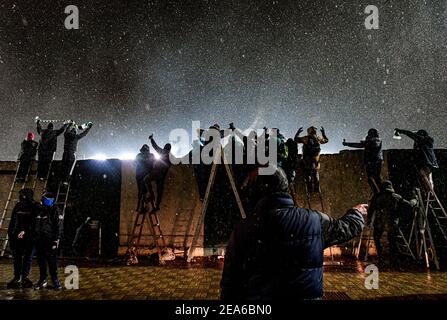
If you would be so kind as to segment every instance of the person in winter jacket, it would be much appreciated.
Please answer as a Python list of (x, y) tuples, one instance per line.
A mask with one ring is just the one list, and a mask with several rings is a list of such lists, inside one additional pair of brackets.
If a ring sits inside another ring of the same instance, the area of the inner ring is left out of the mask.
[(30, 170), (33, 163), (36, 159), (36, 156), (38, 144), (34, 139), (35, 135), (31, 132), (28, 132), (26, 139), (22, 141), (21, 146), (21, 150), (18, 159), (20, 162), (19, 167), (17, 173), (16, 182), (24, 182)]
[(383, 162), (382, 142), (379, 136), (379, 131), (373, 128), (369, 130), (367, 135), (365, 139), (357, 143), (343, 141), (343, 146), (364, 149), (364, 164), (365, 166), (369, 184), (373, 193), (378, 193), (380, 189), (381, 181), (381, 173)]
[(40, 277), (35, 289), (41, 289), (47, 287), (48, 283), (47, 278), (47, 266), (54, 288), (58, 290), (62, 288), (57, 275), (57, 258), (60, 241), (63, 235), (63, 224), (64, 218), (60, 209), (54, 203), (55, 200), (53, 194), (46, 192), (42, 195), (41, 203), (36, 217), (35, 238), (35, 243), (37, 256), (40, 272)]
[(283, 168), (287, 176), (289, 184), (293, 182), (295, 179), (297, 166), (298, 164), (298, 147), (297, 142), (293, 141), (295, 140), (291, 138), (288, 138), (285, 144), (287, 148), (288, 152), (287, 158), (284, 164)]
[(152, 198), (154, 198), (154, 192), (152, 188), (151, 181), (155, 181), (157, 191), (157, 195), (155, 203), (154, 211), (160, 210), (160, 205), (162, 200), (164, 189), (164, 185), (166, 176), (171, 165), (170, 157), (171, 145), (172, 144), (168, 143), (162, 148), (158, 146), (153, 137), (153, 135), (150, 135), (149, 138), (152, 146), (159, 156), (159, 158), (155, 161), (152, 174), (149, 175), (146, 180), (146, 185)]
[(11, 218), (8, 229), (8, 234), (9, 244), (12, 252), (14, 268), (14, 279), (8, 283), (7, 288), (17, 288), (21, 286), (23, 288), (31, 288), (33, 284), (29, 279), (29, 274), (31, 267), (32, 260), (34, 249), (34, 231), (38, 205), (33, 199), (34, 193), (32, 189), (28, 188), (20, 189), (19, 196), (19, 201), (15, 206), (12, 212)]
[[(86, 136), (91, 129), (93, 124), (90, 122), (83, 126), (78, 126), (71, 120), (66, 127), (64, 134), (64, 150), (62, 160), (62, 181), (67, 185), (73, 165), (76, 159), (76, 154), (78, 142), (81, 139)], [(84, 130), (78, 134), (77, 129)]]
[(287, 193), (288, 187), (287, 177), (282, 169), (278, 168), (273, 175), (258, 175), (256, 182), (257, 193), (259, 197), (254, 213), (239, 223), (233, 231), (226, 250), (224, 267), (221, 282), (221, 300), (264, 300), (280, 299), (285, 300), (318, 299), (323, 296), (323, 249), (333, 245), (343, 243), (359, 235), (364, 227), (363, 215), (366, 215), (366, 205), (360, 205), (347, 211), (345, 215), (338, 220), (323, 213), (295, 206), (291, 196)]
[(57, 149), (57, 137), (63, 133), (68, 125), (64, 125), (59, 129), (54, 131), (54, 126), (52, 122), (48, 123), (47, 128), (43, 129), (39, 119), (37, 119), (37, 131), (40, 135), (40, 139), (38, 147), (38, 158), (37, 179), (44, 180), (48, 175), (49, 169), (55, 153)]
[[(374, 195), (371, 201), (370, 207), (368, 209), (368, 214), (367, 225), (373, 225), (373, 236), (380, 264), (385, 266), (396, 267), (398, 266), (398, 261), (397, 256), (399, 252), (397, 244), (397, 239), (399, 235), (399, 219), (406, 213), (410, 212), (418, 203), (417, 199), (413, 199), (409, 201), (405, 200), (402, 196), (396, 193), (391, 182), (385, 179), (380, 186), (380, 192)], [(382, 241), (382, 237), (385, 231), (387, 235), (388, 248), (384, 248)]]
[(422, 129), (415, 132), (410, 131), (396, 128), (395, 131), (398, 134), (403, 134), (407, 136), (414, 141), (413, 149), (416, 151), (416, 155), (415, 164), (418, 171), (427, 190), (434, 191), (434, 185), (432, 175), (433, 169), (438, 169), (439, 167), (437, 159), (434, 150), (434, 139), (429, 135), (427, 131)]
[(150, 151), (150, 147), (146, 144), (141, 147), (139, 155), (138, 153), (135, 160), (136, 164), (136, 179), (138, 190), (138, 198), (137, 211), (139, 211), (142, 203), (142, 197), (147, 194), (148, 190), (145, 182), (145, 178), (151, 174), (153, 170), (155, 160), (154, 156)]
[(302, 127), (298, 130), (294, 138), (295, 142), (303, 144), (303, 168), (305, 180), (307, 187), (308, 192), (320, 192), (319, 176), (318, 172), (320, 168), (320, 160), (321, 144), (325, 144), (329, 141), (326, 135), (323, 127), (321, 127), (321, 131), (322, 137), (317, 136), (317, 128), (313, 126), (307, 129), (307, 135), (301, 138), (300, 135), (304, 129)]

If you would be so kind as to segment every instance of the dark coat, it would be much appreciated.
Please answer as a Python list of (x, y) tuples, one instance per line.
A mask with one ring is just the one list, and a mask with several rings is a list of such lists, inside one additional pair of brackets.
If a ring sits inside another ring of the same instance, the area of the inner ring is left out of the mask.
[(35, 224), (36, 218), (38, 211), (38, 205), (35, 201), (31, 199), (26, 199), (28, 200), (21, 201), (16, 204), (12, 212), (11, 219), (8, 228), (8, 236), (11, 242), (15, 242), (19, 239), (17, 237), (21, 230), (25, 232), (23, 239), (32, 241), (34, 237)]
[(136, 177), (139, 178), (143, 178), (152, 172), (154, 165), (154, 156), (152, 153), (148, 152), (140, 152), (136, 157)]
[(383, 160), (382, 142), (380, 137), (367, 136), (365, 140), (358, 143), (353, 143), (345, 142), (344, 145), (350, 147), (356, 148), (360, 148), (364, 149), (364, 164), (366, 165), (379, 163), (384, 161)]
[(78, 141), (87, 135), (91, 128), (90, 127), (78, 134), (75, 129), (70, 129), (70, 127), (67, 127), (64, 134), (64, 153), (72, 154), (76, 154)]
[(254, 215), (245, 219), (237, 225), (231, 236), (225, 256), (225, 263), (221, 283), (221, 298), (227, 300), (236, 300), (305, 299), (321, 298), (323, 294), (323, 249), (330, 246), (348, 241), (361, 233), (364, 223), (362, 215), (357, 210), (350, 210), (341, 219), (334, 219), (325, 214), (312, 210), (300, 208), (295, 206), (291, 197), (284, 193), (277, 193), (259, 201), (256, 207)]
[(44, 154), (50, 154), (56, 152), (57, 148), (57, 137), (62, 134), (65, 130), (66, 129), (66, 125), (57, 130), (51, 129), (43, 129), (39, 121), (37, 124), (37, 131), (40, 135), (41, 136), (38, 149), (39, 155)]
[(62, 238), (63, 232), (63, 219), (62, 212), (59, 207), (54, 205), (50, 207), (41, 205), (39, 205), (36, 218), (35, 237), (37, 242), (42, 243), (50, 243), (58, 240)]
[(152, 146), (159, 155), (160, 159), (156, 160), (154, 164), (154, 171), (151, 179), (157, 180), (158, 179), (163, 179), (166, 175), (171, 165), (170, 158), (170, 150), (167, 150), (158, 146), (154, 139), (149, 140), (151, 141)]
[(418, 169), (429, 166), (431, 169), (435, 168), (439, 168), (436, 156), (434, 150), (434, 139), (427, 135), (421, 135), (410, 131), (404, 130), (399, 130), (399, 132), (406, 135), (414, 141), (413, 149), (417, 151), (415, 162)]
[(23, 161), (32, 161), (36, 159), (37, 150), (38, 144), (36, 141), (32, 140), (23, 140), (21, 144), (21, 149), (20, 153), (18, 157), (18, 160)]

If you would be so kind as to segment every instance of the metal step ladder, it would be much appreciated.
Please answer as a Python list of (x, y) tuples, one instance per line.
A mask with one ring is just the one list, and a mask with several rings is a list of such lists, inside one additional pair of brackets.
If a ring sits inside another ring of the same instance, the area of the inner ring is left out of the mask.
[[(31, 178), (31, 174), (34, 163), (30, 166), (23, 182), (17, 182), (17, 176), (20, 165), (20, 161), (18, 161), (16, 168), (13, 182), (11, 186), (7, 200), (4, 208), (2, 214), (0, 221), (0, 257), (4, 256), (7, 250), (9, 240), (8, 237), (8, 231), (9, 225), (14, 207), (19, 200), (19, 194), (20, 190), (33, 185), (33, 180), (29, 178)], [(34, 181), (36, 178), (34, 176)]]
[(204, 222), (207, 209), (209, 204), (209, 200), (211, 193), (212, 188), (214, 184), (217, 171), (217, 159), (221, 159), (224, 165), (233, 192), (242, 218), (243, 219), (247, 218), (242, 204), (230, 166), (226, 160), (221, 147), (217, 151), (213, 161), (211, 170), (204, 199), (202, 203), (201, 212), (199, 218), (198, 224), (196, 226), (190, 247), (189, 247), (187, 255), (187, 262), (191, 262), (194, 256), (194, 252), (197, 247), (200, 235)]
[[(161, 229), (158, 217), (157, 212), (152, 209), (156, 207), (155, 206), (152, 199), (148, 201), (140, 200), (140, 208), (137, 212), (132, 230), (128, 243), (128, 248), (126, 254), (127, 258), (126, 265), (133, 265), (138, 264), (138, 257), (143, 230), (144, 225), (147, 224), (151, 236), (159, 257), (160, 264), (164, 264), (166, 260), (173, 260), (170, 254), (166, 254), (166, 242)], [(143, 194), (142, 198), (144, 198)]]

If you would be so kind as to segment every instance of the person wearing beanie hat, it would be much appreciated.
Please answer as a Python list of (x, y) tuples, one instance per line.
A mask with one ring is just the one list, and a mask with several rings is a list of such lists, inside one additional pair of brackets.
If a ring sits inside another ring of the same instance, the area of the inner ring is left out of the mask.
[(38, 144), (34, 139), (34, 135), (32, 132), (28, 132), (25, 139), (21, 142), (21, 150), (18, 159), (20, 162), (16, 177), (16, 182), (24, 182), (30, 170), (33, 163), (36, 159), (37, 150)]
[(49, 169), (55, 153), (57, 148), (57, 137), (62, 134), (68, 125), (69, 124), (65, 124), (57, 130), (54, 130), (54, 126), (52, 122), (48, 123), (47, 128), (43, 129), (39, 119), (37, 119), (37, 131), (40, 136), (40, 139), (38, 147), (38, 158), (37, 179), (44, 180), (48, 175)]
[(137, 212), (139, 212), (141, 208), (143, 197), (147, 194), (148, 190), (145, 182), (145, 178), (151, 174), (154, 166), (155, 157), (150, 151), (150, 147), (145, 143), (141, 148), (139, 154), (135, 157), (136, 170), (135, 174), (138, 189), (138, 193)]
[(94, 124), (90, 122), (86, 125), (81, 127), (85, 129), (80, 133), (77, 132), (77, 128), (79, 129), (73, 121), (69, 121), (65, 129), (64, 134), (64, 150), (62, 158), (62, 173), (61, 180), (64, 184), (68, 185), (68, 181), (76, 158), (77, 145), (79, 140), (86, 136)]
[(370, 128), (365, 139), (359, 142), (346, 142), (344, 139), (342, 145), (354, 148), (364, 149), (364, 155), (363, 160), (367, 175), (369, 184), (374, 194), (380, 192), (381, 176), (381, 172), (383, 163), (382, 140), (380, 139), (378, 130), (374, 128)]
[(320, 160), (321, 144), (325, 144), (329, 142), (329, 141), (325, 133), (325, 129), (322, 126), (320, 132), (321, 130), (322, 137), (317, 136), (317, 127), (312, 126), (307, 129), (308, 136), (300, 137), (300, 135), (303, 131), (302, 127), (298, 130), (294, 138), (295, 142), (303, 144), (303, 166), (304, 176), (308, 192), (320, 192), (319, 176), (318, 172), (320, 168)]

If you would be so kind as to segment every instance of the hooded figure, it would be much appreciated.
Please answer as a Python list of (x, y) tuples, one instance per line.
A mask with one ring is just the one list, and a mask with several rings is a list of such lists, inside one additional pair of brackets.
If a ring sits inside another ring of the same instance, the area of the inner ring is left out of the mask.
[(325, 144), (329, 142), (323, 127), (321, 127), (321, 131), (322, 137), (317, 136), (317, 128), (313, 126), (307, 129), (308, 136), (300, 137), (300, 135), (304, 128), (300, 128), (297, 132), (294, 139), (296, 143), (303, 143), (303, 166), (304, 174), (308, 192), (320, 192), (320, 188), (318, 171), (320, 168), (320, 160), (321, 144)]
[[(392, 183), (385, 179), (380, 186), (380, 192), (374, 195), (371, 201), (370, 207), (368, 209), (368, 220), (367, 222), (370, 226), (372, 223), (374, 229), (373, 234), (375, 244), (380, 263), (386, 265), (388, 264), (392, 267), (396, 267), (398, 263), (397, 255), (399, 254), (397, 243), (397, 238), (399, 235), (399, 219), (406, 213), (407, 213), (418, 204), (417, 200), (415, 199), (408, 201), (404, 199), (398, 194), (394, 190)], [(382, 243), (382, 235), (387, 232), (388, 244), (389, 248), (387, 253)]]
[(429, 135), (427, 131), (422, 129), (415, 132), (395, 128), (395, 132), (398, 134), (403, 134), (407, 136), (414, 141), (413, 149), (414, 149), (416, 153), (415, 158), (415, 164), (418, 171), (422, 179), (423, 183), (427, 190), (434, 192), (434, 185), (433, 181), (432, 174), (433, 169), (438, 169), (439, 167), (436, 156), (434, 150), (434, 139)]
[(373, 128), (369, 130), (367, 135), (365, 139), (357, 143), (343, 141), (343, 145), (350, 147), (364, 149), (364, 164), (365, 166), (369, 184), (373, 193), (378, 193), (380, 188), (381, 182), (381, 173), (383, 162), (382, 142), (379, 136), (379, 131)]
[(25, 140), (22, 141), (21, 146), (21, 150), (18, 159), (20, 163), (17, 173), (16, 182), (24, 182), (31, 168), (32, 164), (36, 159), (37, 150), (38, 144), (34, 139), (34, 135), (32, 132), (28, 132)]
[(77, 126), (74, 122), (70, 122), (66, 127), (64, 134), (64, 151), (62, 159), (62, 181), (67, 185), (70, 176), (73, 165), (76, 159), (76, 154), (78, 142), (81, 139), (86, 136), (92, 127), (93, 124), (90, 122), (85, 126), (78, 127), (78, 129), (83, 130), (81, 133), (77, 133)]
[(39, 119), (37, 122), (37, 131), (41, 138), (40, 139), (38, 149), (38, 168), (37, 177), (42, 180), (47, 178), (50, 167), (52, 161), (57, 148), (57, 137), (63, 133), (67, 125), (62, 126), (59, 130), (54, 130), (54, 125), (50, 122), (45, 130), (43, 129)]
[(40, 271), (40, 277), (35, 289), (41, 289), (46, 287), (48, 283), (47, 278), (47, 266), (55, 289), (59, 290), (61, 287), (57, 274), (57, 259), (59, 244), (63, 234), (63, 224), (64, 218), (60, 209), (55, 204), (55, 198), (53, 194), (49, 192), (44, 192), (42, 195), (41, 202), (36, 219), (35, 236), (35, 241), (37, 257)]
[(320, 299), (323, 295), (323, 249), (333, 245), (343, 243), (359, 235), (363, 228), (364, 223), (362, 214), (366, 214), (366, 209), (362, 206), (348, 210), (346, 214), (338, 220), (323, 213), (295, 206), (291, 196), (287, 193), (288, 187), (287, 177), (282, 169), (277, 169), (273, 175), (258, 175), (255, 182), (256, 193), (258, 200), (253, 214), (249, 215), (234, 228), (225, 253), (224, 267), (221, 282), (221, 300), (258, 300), (262, 301), (276, 299), (285, 300)]
[(137, 211), (141, 210), (140, 209), (142, 197), (147, 194), (148, 191), (145, 182), (145, 178), (149, 176), (153, 170), (155, 158), (154, 160), (154, 154), (150, 153), (150, 149), (148, 145), (144, 144), (140, 150), (140, 153), (137, 155), (135, 160), (136, 164), (136, 179), (138, 190), (138, 198)]
[(153, 134), (149, 138), (152, 146), (159, 155), (159, 159), (156, 159), (153, 167), (153, 171), (145, 180), (146, 186), (153, 200), (155, 196), (151, 183), (154, 180), (156, 185), (157, 191), (157, 195), (153, 210), (156, 211), (160, 210), (160, 205), (162, 200), (164, 189), (164, 184), (166, 176), (171, 165), (170, 158), (171, 144), (167, 143), (163, 148), (159, 147), (153, 138)]
[(12, 281), (8, 283), (8, 288), (18, 288), (20, 285), (24, 288), (30, 288), (33, 284), (28, 278), (32, 262), (34, 243), (33, 245), (35, 223), (38, 206), (33, 198), (34, 194), (33, 190), (29, 188), (24, 188), (19, 191), (19, 201), (15, 206), (12, 212), (8, 230), (8, 236), (10, 247), (12, 252), (14, 267), (14, 277)]

